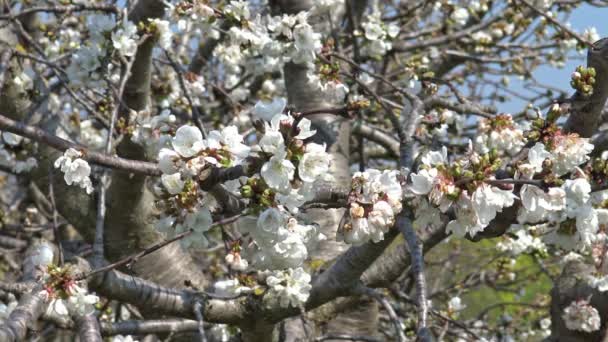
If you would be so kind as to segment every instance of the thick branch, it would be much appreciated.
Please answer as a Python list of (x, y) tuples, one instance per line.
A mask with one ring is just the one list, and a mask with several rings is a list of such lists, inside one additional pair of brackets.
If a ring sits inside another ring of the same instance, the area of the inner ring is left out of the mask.
[(78, 328), (78, 334), (80, 341), (93, 342), (102, 342), (99, 323), (96, 316), (93, 314), (77, 317), (75, 321)]
[(4, 323), (0, 327), (0, 341), (6, 342), (21, 341), (25, 340), (28, 327), (32, 326), (46, 309), (42, 286), (36, 286), (33, 290), (26, 294), (19, 300), (19, 304), (11, 313)]

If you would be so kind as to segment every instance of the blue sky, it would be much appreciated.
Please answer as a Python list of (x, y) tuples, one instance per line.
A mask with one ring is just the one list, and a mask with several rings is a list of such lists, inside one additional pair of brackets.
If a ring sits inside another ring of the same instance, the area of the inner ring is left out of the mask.
[[(587, 5), (584, 5), (573, 11), (568, 21), (576, 31), (582, 33), (585, 28), (594, 26), (597, 30), (601, 38), (608, 36), (608, 8), (598, 8)], [(570, 75), (578, 65), (585, 65), (586, 61), (578, 59), (569, 59), (565, 67), (561, 69), (549, 66), (540, 67), (533, 73), (539, 82), (557, 87), (561, 89), (571, 90), (569, 83), (570, 81)], [(525, 104), (521, 101), (517, 100), (513, 100), (508, 102), (498, 105), (500, 111), (510, 113), (520, 112)], [(511, 78), (511, 84), (514, 90), (521, 89), (521, 82), (515, 78)], [(584, 57), (586, 52), (579, 56)]]

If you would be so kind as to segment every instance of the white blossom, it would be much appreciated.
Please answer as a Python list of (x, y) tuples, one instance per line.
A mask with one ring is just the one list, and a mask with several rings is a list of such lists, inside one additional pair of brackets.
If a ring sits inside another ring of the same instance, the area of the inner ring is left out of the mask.
[(246, 1), (231, 1), (224, 7), (224, 13), (233, 16), (238, 22), (245, 19), (249, 19), (250, 15), (249, 6)]
[(149, 19), (150, 23), (154, 25), (158, 33), (159, 45), (164, 49), (170, 49), (172, 44), (173, 31), (170, 28), (170, 24), (168, 21), (156, 18), (152, 19)]
[(69, 314), (67, 303), (64, 299), (56, 298), (51, 300), (47, 307), (46, 314), (46, 315), (51, 316), (68, 316)]
[(226, 263), (230, 265), (231, 268), (237, 271), (244, 271), (248, 268), (249, 264), (247, 260), (241, 257), (240, 253), (232, 252), (226, 255), (225, 259)]
[(94, 306), (100, 299), (95, 295), (89, 294), (86, 289), (75, 285), (71, 291), (71, 295), (68, 299), (68, 307), (72, 314), (83, 316), (93, 313), (95, 309)]
[(308, 299), (310, 291), (312, 287), (310, 284), (311, 276), (300, 267), (295, 269), (288, 269), (284, 271), (276, 271), (266, 278), (266, 282), (272, 291), (278, 298), (280, 305), (286, 308), (290, 306), (299, 307), (305, 303)]
[(178, 172), (179, 168), (178, 165), (181, 164), (181, 157), (178, 153), (171, 149), (164, 148), (159, 151), (158, 161), (159, 169), (165, 174), (172, 174)]
[(82, 188), (89, 194), (93, 192), (92, 182), (89, 177), (91, 172), (91, 169), (88, 163), (84, 160), (80, 158), (83, 155), (78, 151), (70, 147), (62, 156), (55, 160), (54, 165), (55, 168), (60, 168), (64, 175), (65, 182), (69, 185), (73, 184), (78, 185)]
[(278, 97), (269, 102), (263, 101), (258, 101), (255, 105), (252, 112), (254, 116), (265, 121), (269, 121), (277, 115), (282, 113), (286, 106), (287, 102), (285, 98)]
[(298, 175), (301, 180), (305, 182), (313, 182), (320, 176), (328, 172), (329, 171), (330, 155), (324, 150), (326, 149), (325, 145), (321, 145), (313, 143), (306, 144), (306, 150), (301, 159), (298, 165)]
[(306, 23), (300, 23), (294, 27), (293, 31), (294, 43), (296, 50), (292, 56), (292, 60), (294, 63), (301, 64), (311, 63), (315, 60), (316, 53), (322, 46), (321, 39), (321, 35), (313, 30), (312, 26)]
[(353, 177), (353, 189), (348, 197), (351, 199), (347, 214), (350, 219), (342, 228), (341, 237), (345, 242), (356, 245), (360, 245), (370, 240), (376, 242), (380, 241), (384, 239), (384, 235), (393, 225), (395, 221), (395, 216), (402, 210), (401, 203), (402, 191), (401, 186), (397, 179), (397, 175), (396, 171), (381, 171), (374, 169), (369, 169), (364, 172), (358, 172)]
[(553, 149), (551, 150), (552, 170), (558, 177), (574, 170), (578, 166), (589, 160), (588, 154), (592, 151), (594, 146), (588, 142), (588, 138), (581, 138), (576, 135), (566, 135), (562, 136), (559, 136), (553, 139)]
[(259, 141), (259, 145), (263, 152), (268, 153), (274, 154), (280, 151), (285, 149), (285, 145), (283, 136), (280, 131), (271, 130), (267, 130), (264, 135)]
[(589, 27), (585, 29), (583, 33), (583, 37), (593, 43), (599, 40), (600, 39), (600, 35), (598, 33), (596, 28), (594, 27)]
[(562, 317), (567, 328), (571, 330), (576, 330), (586, 332), (591, 332), (599, 330), (601, 323), (599, 312), (585, 300), (577, 300), (572, 302), (569, 306), (564, 309)]
[(592, 287), (597, 288), (600, 292), (604, 292), (608, 291), (608, 275), (598, 276), (589, 275), (587, 278), (587, 283)]
[(139, 39), (137, 32), (137, 27), (132, 22), (128, 21), (126, 13), (124, 15), (124, 19), (120, 28), (112, 33), (112, 41), (114, 49), (115, 49), (124, 56), (129, 57), (133, 56), (137, 49), (137, 39)]
[(268, 186), (280, 192), (285, 192), (290, 190), (290, 181), (294, 179), (295, 167), (289, 160), (285, 159), (287, 155), (286, 150), (278, 150), (271, 158), (271, 159), (262, 166), (260, 174), (261, 174)]
[(161, 177), (161, 181), (163, 185), (171, 195), (175, 195), (180, 193), (183, 189), (185, 183), (181, 178), (181, 174), (179, 173), (175, 173), (170, 175), (164, 174)]
[(450, 17), (456, 24), (460, 26), (464, 26), (467, 22), (469, 18), (469, 13), (467, 9), (463, 7), (458, 7), (454, 9), (455, 10), (451, 13)]
[(298, 130), (298, 134), (293, 138), (303, 140), (308, 138), (316, 134), (316, 130), (311, 130), (311, 121), (305, 118), (302, 118), (298, 124), (297, 126)]
[(187, 158), (195, 155), (203, 149), (204, 145), (201, 131), (195, 126), (184, 125), (179, 128), (176, 132), (175, 136), (172, 141), (172, 145), (174, 150), (182, 156)]
[(210, 229), (213, 221), (209, 208), (199, 206), (194, 211), (187, 214), (186, 215), (183, 223), (178, 224), (175, 228), (175, 234), (183, 233), (191, 229), (193, 232), (180, 240), (181, 244), (186, 248), (192, 247), (197, 248), (202, 248), (207, 247), (208, 241), (204, 233)]
[(515, 238), (505, 237), (505, 241), (497, 243), (497, 249), (501, 251), (505, 251), (510, 253), (513, 255), (518, 255), (522, 253), (529, 253), (535, 251), (546, 251), (546, 247), (541, 239), (532, 235), (524, 228), (515, 231)]
[(481, 225), (486, 226), (495, 218), (497, 212), (502, 212), (502, 208), (512, 206), (516, 197), (511, 191), (506, 190), (502, 190), (496, 187), (487, 185), (484, 184), (478, 187), (472, 195), (473, 208), (476, 212)]
[(457, 296), (455, 296), (450, 299), (448, 303), (448, 310), (452, 311), (450, 312), (455, 312), (464, 310), (466, 307), (467, 306), (463, 304), (461, 298)]
[(432, 190), (435, 180), (438, 175), (437, 169), (434, 168), (430, 169), (422, 169), (417, 173), (413, 173), (410, 175), (412, 182), (410, 189), (414, 194), (421, 195), (426, 195)]
[(533, 168), (535, 172), (540, 172), (543, 168), (543, 162), (552, 155), (545, 149), (545, 145), (541, 143), (536, 143), (528, 152), (528, 160), (530, 164)]

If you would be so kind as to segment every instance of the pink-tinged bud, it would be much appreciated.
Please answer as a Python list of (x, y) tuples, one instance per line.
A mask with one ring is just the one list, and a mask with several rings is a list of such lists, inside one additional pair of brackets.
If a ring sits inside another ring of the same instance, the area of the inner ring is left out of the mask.
[(579, 72), (575, 71), (576, 72), (573, 72), (571, 76), (573, 80), (574, 79), (577, 80), (581, 78), (582, 76)]

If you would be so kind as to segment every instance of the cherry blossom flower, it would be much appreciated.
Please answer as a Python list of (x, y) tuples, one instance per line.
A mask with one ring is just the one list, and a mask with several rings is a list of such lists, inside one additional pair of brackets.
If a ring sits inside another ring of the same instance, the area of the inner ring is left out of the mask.
[(300, 267), (295, 269), (288, 269), (284, 271), (276, 271), (266, 278), (266, 282), (271, 290), (278, 298), (280, 305), (285, 308), (290, 306), (299, 307), (307, 301), (312, 287), (310, 284), (311, 276)]
[(67, 149), (64, 154), (54, 161), (54, 168), (60, 168), (64, 175), (65, 182), (69, 185), (73, 184), (78, 185), (85, 190), (88, 195), (93, 192), (92, 182), (89, 177), (92, 170), (87, 162), (79, 157), (83, 155), (78, 151), (72, 148)]
[(313, 143), (306, 144), (306, 150), (301, 159), (298, 165), (298, 175), (301, 180), (305, 182), (312, 182), (323, 174), (328, 172), (330, 163), (329, 154), (325, 152), (326, 148), (325, 145), (321, 145)]
[(273, 100), (269, 102), (263, 101), (258, 101), (255, 105), (252, 112), (256, 117), (266, 121), (269, 121), (277, 115), (282, 114), (286, 106), (287, 102), (285, 98), (278, 97), (273, 99)]
[(187, 158), (195, 155), (203, 149), (204, 145), (201, 131), (195, 126), (184, 125), (179, 128), (176, 132), (175, 136), (172, 141), (172, 145), (174, 150), (180, 155)]
[(586, 300), (581, 299), (574, 301), (567, 307), (563, 310), (562, 318), (567, 328), (571, 330), (576, 330), (586, 332), (591, 332), (599, 330), (601, 323), (600, 315), (596, 309)]
[(293, 179), (295, 171), (295, 167), (292, 162), (286, 159), (287, 154), (285, 150), (278, 150), (276, 154), (272, 156), (270, 160), (263, 165), (260, 173), (266, 182), (271, 188), (281, 192), (289, 191), (290, 186), (290, 181)]
[(118, 52), (124, 56), (128, 57), (132, 57), (135, 53), (137, 49), (137, 39), (139, 39), (137, 32), (137, 28), (132, 22), (128, 21), (126, 13), (125, 12), (123, 21), (120, 28), (112, 33), (112, 40), (113, 46)]
[(163, 185), (167, 190), (170, 194), (174, 195), (180, 193), (184, 187), (185, 183), (181, 178), (181, 174), (179, 173), (175, 173), (170, 175), (164, 174), (161, 177), (161, 181)]

